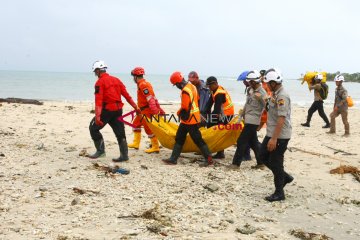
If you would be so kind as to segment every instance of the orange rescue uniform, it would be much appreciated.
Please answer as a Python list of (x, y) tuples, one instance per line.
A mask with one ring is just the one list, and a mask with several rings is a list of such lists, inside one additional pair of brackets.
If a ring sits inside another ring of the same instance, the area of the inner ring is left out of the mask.
[(165, 113), (161, 108), (156, 98), (151, 84), (144, 79), (141, 79), (137, 81), (138, 90), (137, 91), (137, 104), (141, 111), (141, 114), (136, 116), (134, 120), (133, 119), (133, 123), (136, 127), (132, 130), (136, 131), (140, 132), (142, 125), (144, 128), (146, 133), (150, 138), (154, 136), (153, 132), (151, 130), (147, 125), (146, 121), (147, 121), (148, 118), (150, 120), (152, 115), (163, 114)]
[(190, 111), (189, 117), (187, 120), (180, 118), (182, 124), (191, 125), (198, 124), (201, 122), (199, 104), (199, 96), (196, 87), (192, 84), (191, 83), (187, 83), (183, 89), (182, 89), (180, 97), (181, 97), (181, 108), (178, 110), (177, 115), (180, 116), (182, 111), (188, 112)]

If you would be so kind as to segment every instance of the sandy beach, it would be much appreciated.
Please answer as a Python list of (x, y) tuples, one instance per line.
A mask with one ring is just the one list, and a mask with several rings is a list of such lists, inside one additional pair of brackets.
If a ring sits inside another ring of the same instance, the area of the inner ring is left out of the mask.
[[(43, 106), (1, 103), (0, 109), (0, 239), (191, 239), (300, 239), (294, 236), (301, 232), (324, 234), (331, 239), (360, 239), (360, 183), (350, 174), (329, 174), (330, 170), (343, 165), (360, 166), (360, 110), (355, 108), (349, 109), (350, 137), (342, 137), (344, 130), (341, 117), (337, 118), (337, 134), (326, 135), (322, 120), (315, 112), (310, 128), (304, 128), (299, 125), (306, 120), (307, 108), (293, 106), (293, 136), (285, 156), (285, 167), (296, 179), (285, 188), (287, 200), (270, 204), (263, 199), (274, 191), (273, 176), (269, 170), (252, 170), (255, 160), (243, 162), (239, 171), (228, 171), (223, 165), (231, 163), (235, 148), (231, 147), (226, 150), (226, 159), (219, 165), (209, 168), (201, 168), (193, 160), (201, 157), (190, 153), (182, 154), (178, 166), (163, 165), (161, 159), (169, 157), (172, 150), (162, 148), (160, 154), (147, 154), (143, 151), (149, 143), (144, 131), (140, 150), (129, 150), (130, 160), (119, 165), (131, 171), (128, 175), (108, 174), (94, 167), (94, 163), (112, 167), (111, 158), (119, 156), (116, 139), (110, 127), (106, 126), (102, 131), (105, 140), (107, 157), (94, 160), (78, 155), (84, 148), (89, 154), (95, 150), (88, 130), (89, 122), (93, 116), (90, 112), (93, 104), (84, 102), (45, 102)], [(177, 105), (168, 105), (163, 108), (168, 112), (177, 111)], [(128, 143), (133, 139), (130, 126), (126, 126)], [(330, 148), (341, 150), (357, 155), (345, 155)], [(263, 128), (258, 134), (261, 141), (265, 133)], [(327, 115), (331, 113), (331, 108), (325, 108)], [(125, 112), (130, 110), (127, 105)]]

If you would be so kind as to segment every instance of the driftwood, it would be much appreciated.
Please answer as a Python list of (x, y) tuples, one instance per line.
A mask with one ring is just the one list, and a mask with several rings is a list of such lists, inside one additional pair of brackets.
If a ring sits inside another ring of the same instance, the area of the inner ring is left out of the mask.
[(323, 145), (324, 146), (332, 150), (334, 150), (334, 154), (341, 153), (343, 154), (341, 155), (358, 155), (356, 154), (347, 152), (340, 149), (337, 149), (329, 146)]
[(360, 182), (360, 170), (356, 167), (351, 166), (347, 165), (340, 165), (339, 167), (334, 169), (330, 170), (330, 174), (343, 174), (348, 173), (352, 174), (355, 178), (356, 180)]
[(0, 98), (0, 102), (12, 103), (29, 104), (39, 105), (43, 105), (43, 102), (37, 101), (39, 100), (30, 99), (14, 98)]

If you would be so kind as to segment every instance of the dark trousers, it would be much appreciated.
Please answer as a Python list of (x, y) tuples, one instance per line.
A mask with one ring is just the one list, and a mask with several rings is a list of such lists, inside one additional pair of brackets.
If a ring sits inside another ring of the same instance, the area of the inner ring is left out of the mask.
[(278, 139), (276, 149), (271, 152), (270, 153), (267, 149), (267, 145), (270, 139), (270, 137), (266, 136), (263, 141), (260, 148), (259, 155), (259, 156), (262, 161), (272, 172), (274, 176), (275, 192), (278, 193), (283, 193), (283, 188), (285, 179), (287, 179), (291, 176), (284, 171), (284, 154), (287, 148), (288, 143), (290, 139)]
[(257, 164), (262, 164), (261, 160), (258, 155), (259, 151), (259, 146), (258, 142), (257, 131), (258, 125), (249, 124), (245, 124), (245, 125), (237, 141), (237, 147), (236, 151), (234, 155), (232, 164), (239, 166), (244, 158), (247, 150), (248, 146), (254, 151), (255, 157), (257, 161)]
[(317, 111), (322, 119), (323, 119), (326, 124), (330, 124), (330, 123), (324, 111), (323, 102), (322, 100), (317, 100), (319, 101), (314, 101), (310, 108), (309, 107), (307, 119), (307, 123), (310, 123), (313, 113), (315, 113)]
[(186, 138), (186, 134), (187, 136), (188, 132), (193, 141), (199, 148), (205, 144), (206, 144), (203, 139), (201, 133), (197, 124), (191, 125), (180, 123), (179, 127), (176, 134), (175, 141), (178, 144), (182, 146), (184, 145)]
[(122, 116), (122, 109), (121, 109), (117, 111), (109, 111), (105, 109), (103, 109), (101, 115), (101, 120), (104, 124), (103, 126), (99, 126), (95, 124), (95, 116), (91, 121), (89, 127), (91, 138), (95, 141), (97, 141), (103, 139), (103, 137), (100, 131), (106, 124), (110, 125), (118, 141), (118, 143), (120, 143), (122, 139), (126, 139), (124, 123), (119, 121), (118, 117)]

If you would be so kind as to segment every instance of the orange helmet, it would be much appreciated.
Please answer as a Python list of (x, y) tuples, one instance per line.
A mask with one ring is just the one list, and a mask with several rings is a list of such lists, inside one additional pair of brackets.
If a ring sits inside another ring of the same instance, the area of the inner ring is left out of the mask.
[(131, 71), (131, 75), (134, 76), (141, 76), (145, 74), (145, 72), (143, 68), (141, 67), (137, 67), (135, 68)]
[(181, 81), (184, 79), (182, 73), (180, 72), (174, 72), (170, 77), (170, 81), (174, 86), (177, 83), (183, 82)]

